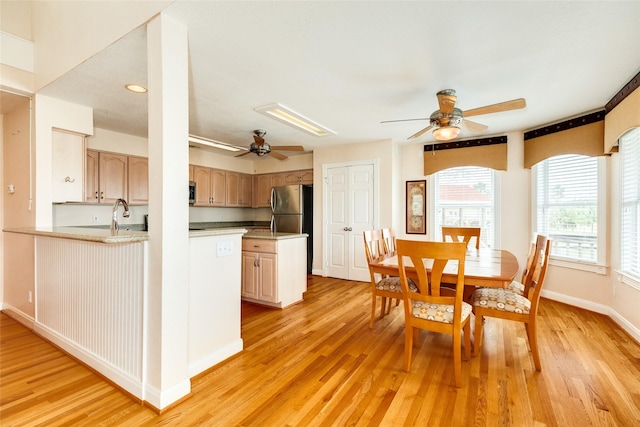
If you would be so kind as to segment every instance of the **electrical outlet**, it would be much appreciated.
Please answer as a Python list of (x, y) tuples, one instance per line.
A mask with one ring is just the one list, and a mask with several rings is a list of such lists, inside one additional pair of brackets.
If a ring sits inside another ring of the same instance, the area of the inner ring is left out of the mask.
[(31, 303), (32, 303), (32, 291), (28, 291), (28, 302)]
[(218, 242), (216, 245), (216, 249), (217, 257), (222, 257), (231, 256), (233, 253), (233, 243), (231, 242)]
[(99, 220), (99, 218), (97, 214), (93, 214), (92, 217), (92, 219), (93, 223), (97, 223)]

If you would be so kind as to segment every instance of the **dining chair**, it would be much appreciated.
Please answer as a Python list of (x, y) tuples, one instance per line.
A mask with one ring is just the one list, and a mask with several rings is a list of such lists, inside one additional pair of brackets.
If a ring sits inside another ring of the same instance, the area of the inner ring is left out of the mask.
[(468, 244), (474, 236), (475, 238), (475, 248), (479, 249), (480, 245), (480, 241), (481, 227), (446, 227), (442, 226), (442, 241), (446, 242), (448, 237), (454, 242), (462, 241)]
[(535, 250), (532, 257), (531, 266), (525, 275), (523, 293), (521, 294), (508, 288), (478, 288), (473, 295), (473, 310), (475, 314), (475, 333), (474, 356), (478, 355), (481, 347), (484, 318), (491, 317), (522, 322), (525, 324), (530, 348), (532, 353), (535, 367), (537, 371), (541, 370), (537, 339), (537, 312), (539, 304), (541, 290), (545, 279), (552, 240), (542, 235), (538, 235), (534, 246)]
[[(402, 289), (400, 283), (400, 278), (397, 276), (382, 276), (375, 272), (369, 266), (371, 284), (372, 304), (370, 323), (370, 328), (372, 328), (375, 320), (375, 316), (377, 297), (381, 297), (381, 312), (380, 316), (381, 320), (390, 311), (393, 299), (401, 300), (402, 296)], [(375, 259), (386, 254), (386, 250), (382, 230), (377, 229), (375, 230), (367, 230), (363, 232), (366, 256), (368, 264)], [(417, 287), (413, 281), (410, 281), (409, 286), (413, 289), (417, 291)], [(389, 300), (387, 305), (387, 299)]]
[(386, 253), (394, 253), (396, 250), (396, 234), (394, 228), (383, 228), (382, 231), (383, 237), (383, 241), (385, 248)]
[[(461, 362), (461, 332), (464, 331), (465, 356), (468, 361), (471, 355), (470, 326), (471, 305), (463, 301), (464, 275), (466, 243), (460, 242), (444, 242), (416, 241), (397, 239), (397, 252), (401, 283), (403, 294), (405, 314), (405, 335), (404, 370), (408, 372), (411, 365), (413, 344), (417, 341), (419, 329), (452, 335), (455, 383), (456, 387), (462, 387)], [(444, 269), (450, 261), (457, 263), (456, 293), (452, 296), (441, 295), (441, 280)], [(420, 291), (410, 289), (408, 271), (409, 266), (418, 279), (417, 285)], [(426, 273), (429, 266), (430, 274)]]

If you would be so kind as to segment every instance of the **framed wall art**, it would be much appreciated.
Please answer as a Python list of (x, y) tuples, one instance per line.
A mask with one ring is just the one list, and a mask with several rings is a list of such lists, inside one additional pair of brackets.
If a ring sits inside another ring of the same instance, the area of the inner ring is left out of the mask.
[(406, 234), (426, 234), (426, 180), (420, 180), (416, 181), (406, 181)]

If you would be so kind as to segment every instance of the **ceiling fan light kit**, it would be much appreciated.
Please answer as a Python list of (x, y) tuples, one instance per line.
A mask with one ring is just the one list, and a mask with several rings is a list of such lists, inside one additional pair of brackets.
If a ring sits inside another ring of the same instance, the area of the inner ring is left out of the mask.
[(460, 132), (460, 128), (455, 126), (445, 126), (434, 129), (432, 133), (435, 138), (439, 140), (446, 141), (456, 138)]
[(254, 111), (259, 112), (269, 117), (308, 133), (315, 136), (324, 136), (337, 133), (323, 126), (279, 103), (274, 103), (253, 109)]

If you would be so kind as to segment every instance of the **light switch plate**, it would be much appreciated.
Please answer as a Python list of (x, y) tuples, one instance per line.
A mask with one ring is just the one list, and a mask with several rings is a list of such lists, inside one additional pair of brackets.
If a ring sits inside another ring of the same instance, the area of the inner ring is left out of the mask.
[(233, 253), (233, 243), (231, 242), (217, 242), (216, 246), (217, 252), (217, 257), (222, 257), (231, 256)]

